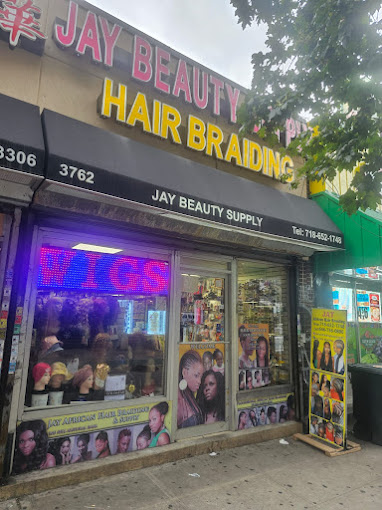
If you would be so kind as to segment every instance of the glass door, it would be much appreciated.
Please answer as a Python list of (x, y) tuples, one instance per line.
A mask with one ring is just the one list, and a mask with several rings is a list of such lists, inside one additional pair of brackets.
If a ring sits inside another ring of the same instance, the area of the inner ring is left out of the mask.
[(208, 273), (182, 271), (180, 295), (178, 388), (177, 407), (177, 430), (192, 428), (192, 433), (198, 433), (194, 427), (203, 426), (201, 433), (205, 433), (207, 426), (212, 431), (225, 429), (227, 417), (227, 383), (228, 345), (226, 331), (226, 304), (227, 300), (226, 283), (226, 275), (219, 276)]

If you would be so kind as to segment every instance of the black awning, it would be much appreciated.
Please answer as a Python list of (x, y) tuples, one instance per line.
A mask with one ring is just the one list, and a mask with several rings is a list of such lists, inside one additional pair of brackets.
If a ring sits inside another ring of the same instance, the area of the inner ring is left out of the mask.
[(343, 237), (341, 232), (322, 210), (313, 202), (218, 170), (83, 123), (45, 109), (42, 116), (47, 155), (46, 164), (46, 176), (49, 180), (155, 207), (163, 210), (217, 223), (281, 238), (298, 240), (302, 243), (331, 248), (343, 248)]
[(34, 105), (0, 94), (0, 167), (36, 175), (43, 176), (44, 157), (45, 153), (44, 142), (39, 108)]

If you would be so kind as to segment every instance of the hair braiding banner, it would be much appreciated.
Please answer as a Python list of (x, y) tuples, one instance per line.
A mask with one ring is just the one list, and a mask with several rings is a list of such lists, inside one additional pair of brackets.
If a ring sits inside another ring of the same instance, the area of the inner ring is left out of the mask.
[(338, 446), (345, 446), (346, 440), (346, 401), (347, 349), (346, 340), (347, 312), (343, 311), (320, 309), (312, 309), (312, 318), (311, 347), (309, 407), (309, 433)]

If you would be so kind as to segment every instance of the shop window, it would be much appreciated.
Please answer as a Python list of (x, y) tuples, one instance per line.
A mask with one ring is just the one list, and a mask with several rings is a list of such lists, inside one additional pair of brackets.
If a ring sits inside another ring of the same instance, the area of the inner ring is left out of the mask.
[(265, 386), (286, 384), (290, 383), (290, 353), (287, 286), (287, 271), (284, 267), (253, 261), (238, 261), (238, 304), (237, 308), (238, 320), (239, 378), (239, 392), (254, 390)]
[(26, 405), (31, 407), (66, 404), (81, 401), (122, 400), (145, 396), (160, 395), (164, 394), (165, 367), (164, 362), (168, 317), (169, 266), (167, 262), (144, 258), (43, 246), (41, 250), (40, 258), (28, 381), (26, 397)]
[(181, 310), (181, 343), (204, 342), (224, 342), (224, 278), (204, 278), (197, 275), (192, 275), (182, 274), (182, 281)]
[(347, 346), (348, 350), (347, 357), (348, 363), (355, 363), (359, 359), (361, 363), (374, 364), (382, 363), (382, 315), (381, 308), (382, 286), (382, 267), (377, 265), (372, 267), (339, 270), (329, 274), (329, 279), (333, 293), (333, 309), (347, 310)]

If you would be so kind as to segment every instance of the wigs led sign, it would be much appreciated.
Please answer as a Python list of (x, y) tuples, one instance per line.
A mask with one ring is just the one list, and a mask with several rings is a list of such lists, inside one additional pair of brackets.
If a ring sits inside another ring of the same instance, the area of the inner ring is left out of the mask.
[(134, 257), (112, 255), (76, 250), (69, 250), (60, 248), (42, 247), (40, 255), (40, 261), (38, 279), (38, 288), (71, 289), (82, 290), (149, 294), (155, 293), (164, 295), (168, 294), (169, 282), (169, 266), (166, 262)]
[[(151, 84), (164, 97), (174, 97), (193, 108), (195, 112), (208, 109), (215, 118), (223, 116), (232, 124), (237, 123), (237, 110), (243, 90), (236, 87), (231, 83), (201, 68), (194, 62), (185, 59), (180, 55), (172, 54), (169, 50), (154, 44), (140, 34), (133, 34), (132, 60), (128, 53), (118, 46), (118, 41), (123, 30), (122, 26), (115, 23), (111, 24), (104, 18), (88, 10), (83, 24), (79, 27), (79, 8), (76, 2), (70, 1), (66, 22), (56, 21), (53, 32), (57, 45), (63, 49), (72, 48), (79, 57), (88, 52), (95, 63), (104, 65), (109, 68), (119, 67), (129, 74), (134, 81), (144, 84)], [(131, 106), (127, 101), (127, 85), (123, 83), (114, 84), (111, 79), (105, 77), (99, 111), (101, 116), (107, 118), (113, 117), (116, 121), (130, 127), (138, 126), (146, 133), (165, 139), (170, 139), (176, 144), (184, 145), (207, 156), (231, 163), (279, 180), (284, 179), (288, 182), (294, 182), (294, 160), (267, 147), (263, 147), (251, 140), (244, 138), (240, 140), (237, 133), (232, 133), (226, 138), (221, 128), (213, 123), (206, 123), (196, 115), (191, 114), (184, 120), (177, 108), (155, 99), (149, 104), (144, 93), (138, 92)], [(184, 125), (186, 126), (186, 136), (181, 132)], [(132, 27), (126, 27), (127, 32), (133, 31)]]

